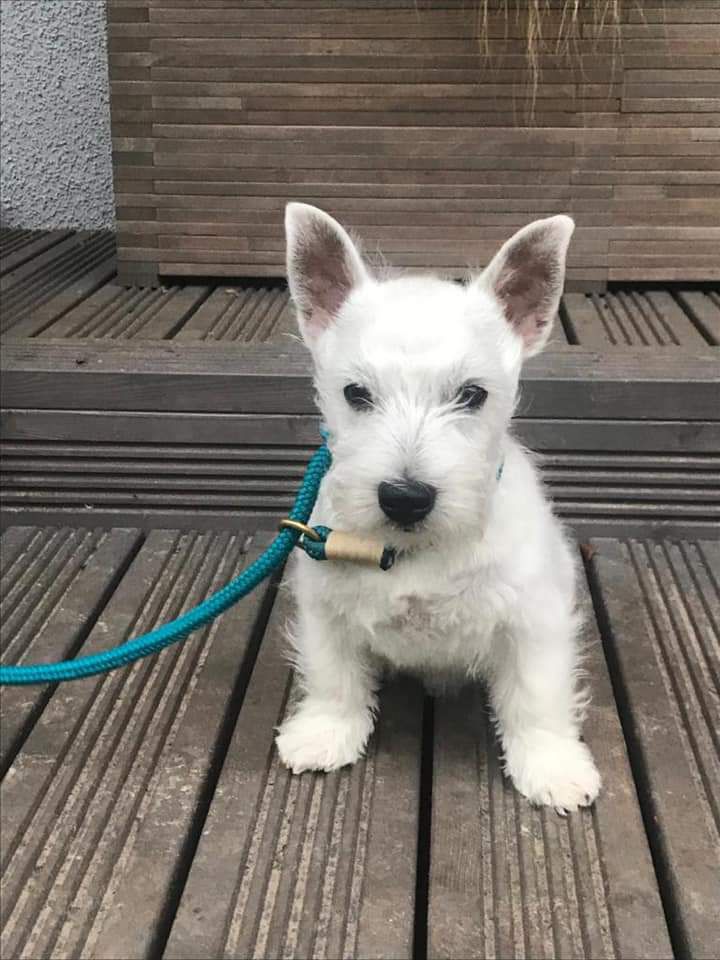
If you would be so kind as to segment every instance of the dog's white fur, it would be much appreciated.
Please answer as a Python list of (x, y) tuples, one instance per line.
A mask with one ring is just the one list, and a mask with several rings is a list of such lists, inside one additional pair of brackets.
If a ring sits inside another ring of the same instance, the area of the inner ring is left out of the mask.
[[(300, 554), (292, 577), (299, 611), (293, 645), (304, 696), (281, 728), (276, 742), (282, 759), (293, 771), (337, 769), (360, 758), (373, 728), (379, 680), (384, 664), (437, 678), (486, 678), (508, 773), (519, 791), (533, 801), (567, 811), (594, 801), (601, 782), (588, 748), (578, 738), (584, 699), (577, 689), (578, 632), (573, 555), (546, 499), (532, 460), (509, 433), (523, 358), (541, 349), (549, 334), (562, 289), (566, 252), (575, 224), (563, 215), (531, 223), (507, 242), (481, 276), (465, 287), (429, 276), (379, 280), (370, 275), (349, 235), (326, 213), (303, 204), (289, 204), (286, 216), (289, 282), (303, 337), (313, 355), (318, 401), (329, 433), (333, 464), (323, 483), (312, 522), (380, 538), (400, 549), (401, 557), (389, 572), (337, 562), (318, 563)], [(435, 507), (417, 530), (393, 528), (378, 505), (378, 484), (405, 476), (434, 485), (438, 491)], [(481, 409), (467, 410), (454, 402), (458, 389), (471, 382), (489, 393)], [(348, 383), (360, 383), (372, 393), (373, 407), (363, 412), (350, 407), (342, 392)]]

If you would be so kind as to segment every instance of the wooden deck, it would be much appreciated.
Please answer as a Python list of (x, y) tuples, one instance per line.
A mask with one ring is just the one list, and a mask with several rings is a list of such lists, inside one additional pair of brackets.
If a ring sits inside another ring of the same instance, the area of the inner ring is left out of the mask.
[[(115, 278), (112, 239), (103, 234), (29, 233), (11, 230), (0, 240), (0, 282), (2, 286), (2, 480), (5, 522), (205, 526), (221, 529), (239, 515), (255, 526), (272, 526), (290, 503), (293, 489), (319, 433), (306, 353), (296, 339), (285, 287), (266, 283), (177, 284), (158, 289), (123, 287)], [(581, 535), (622, 533), (644, 536), (661, 528), (667, 536), (690, 529), (698, 536), (712, 535), (720, 520), (720, 382), (720, 289), (707, 286), (679, 290), (627, 288), (601, 294), (569, 294), (564, 298), (550, 350), (527, 366), (515, 432), (540, 455), (557, 509)]]
[[(0, 699), (1, 955), (8, 958), (404, 958), (712, 958), (720, 941), (720, 488), (720, 294), (709, 285), (671, 289), (630, 288), (564, 297), (554, 343), (526, 372), (514, 430), (538, 452), (557, 510), (576, 533), (582, 568), (592, 706), (584, 732), (603, 773), (605, 787), (594, 809), (565, 817), (532, 808), (504, 781), (483, 692), (474, 688), (435, 701), (410, 677), (384, 688), (379, 725), (365, 761), (339, 774), (290, 776), (279, 764), (272, 737), (294, 693), (283, 640), (292, 600), (275, 580), (179, 646), (110, 676), (45, 688), (5, 688)], [(102, 650), (177, 615), (231, 578), (262, 549), (294, 490), (319, 433), (307, 359), (293, 337), (286, 291), (263, 280), (128, 289), (116, 281), (113, 238), (103, 234), (6, 232), (0, 235), (2, 311), (2, 514), (0, 607), (3, 663), (46, 660)]]
[[(504, 781), (483, 695), (478, 689), (433, 702), (412, 680), (395, 681), (384, 690), (379, 727), (364, 762), (339, 774), (290, 776), (279, 764), (272, 739), (293, 691), (282, 636), (291, 601), (270, 585), (183, 644), (111, 676), (42, 689), (6, 688), (2, 697), (3, 957), (358, 957), (713, 958), (720, 935), (720, 778), (718, 774), (719, 543), (598, 540), (586, 548), (589, 671), (594, 700), (584, 732), (603, 772), (605, 787), (594, 809), (564, 817), (532, 808)], [(12, 527), (2, 535), (5, 660), (13, 662), (97, 651), (181, 612), (241, 569), (260, 550), (266, 535), (235, 528), (224, 533)]]
[[(168, 283), (159, 288), (126, 286), (117, 282), (113, 237), (105, 232), (37, 231), (9, 230), (0, 234), (0, 289), (3, 294), (2, 333), (13, 339), (61, 339), (164, 340), (190, 342), (230, 341), (251, 344), (287, 341), (296, 331), (285, 286), (277, 281), (228, 281), (220, 284)], [(720, 285), (706, 285), (692, 289), (648, 289), (628, 287), (608, 293), (572, 293), (565, 295), (552, 343), (555, 348), (570, 345), (611, 354), (620, 350), (664, 346), (702, 355), (720, 344)]]

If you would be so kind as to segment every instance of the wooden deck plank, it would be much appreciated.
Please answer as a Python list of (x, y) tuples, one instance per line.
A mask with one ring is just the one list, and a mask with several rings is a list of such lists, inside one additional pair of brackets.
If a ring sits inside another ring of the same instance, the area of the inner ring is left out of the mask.
[(53, 248), (45, 250), (28, 261), (24, 262), (5, 274), (0, 282), (0, 291), (7, 294), (42, 275), (53, 270), (58, 270), (61, 264), (65, 262), (68, 254), (76, 254), (93, 236), (92, 231), (80, 231), (71, 235)]
[(178, 332), (176, 339), (197, 341), (208, 340), (241, 340), (245, 342), (267, 342), (277, 340), (294, 327), (293, 311), (290, 307), (288, 292), (282, 288), (264, 288), (227, 286), (217, 288), (199, 310), (193, 314)]
[(207, 300), (188, 320), (178, 332), (176, 339), (199, 341), (207, 339), (223, 339), (223, 334), (226, 328), (232, 321), (235, 314), (251, 296), (253, 292), (251, 288), (233, 287), (228, 286), (215, 289)]
[(28, 308), (24, 316), (12, 325), (10, 332), (13, 337), (21, 338), (38, 336), (68, 311), (84, 303), (86, 299), (114, 277), (117, 265), (114, 251), (110, 248), (102, 248), (98, 261), (92, 261), (79, 277), (40, 305)]
[(0, 258), (0, 276), (3, 276), (34, 257), (71, 236), (71, 230), (54, 230), (30, 235), (24, 243), (12, 246), (8, 253), (3, 252)]
[(0, 538), (0, 565), (2, 569), (2, 577), (0, 577), (0, 600), (6, 596), (6, 585), (11, 575), (10, 571), (19, 555), (24, 552), (28, 544), (40, 534), (36, 528), (29, 526), (18, 526), (7, 529)]
[(563, 304), (572, 341), (586, 347), (605, 351), (611, 342), (603, 325), (601, 316), (595, 308), (593, 301), (588, 295), (581, 293), (566, 293), (563, 298)]
[[(238, 606), (213, 628), (205, 628), (186, 643), (106, 677), (64, 684), (55, 691), (1, 785), (3, 836), (11, 838), (3, 850), (2, 955), (61, 956), (93, 955), (102, 926), (117, 906), (112, 892), (123, 887), (126, 868), (134, 862), (135, 842), (147, 814), (166, 818), (158, 836), (169, 845), (156, 848), (155, 888), (145, 898), (143, 933), (152, 938), (162, 921), (181, 855), (219, 745), (220, 732), (251, 644), (251, 628), (264, 594), (260, 590), (246, 603)], [(209, 535), (156, 531), (150, 535), (82, 647), (83, 654), (95, 651), (173, 617), (227, 581), (245, 564), (245, 535)]]
[[(193, 688), (180, 724), (174, 734), (172, 749), (164, 749), (156, 777), (156, 788), (149, 799), (140, 822), (125, 852), (125, 861), (116, 881), (113, 898), (103, 903), (95, 922), (96, 934), (93, 944), (93, 957), (142, 957), (148, 955), (158, 936), (159, 925), (170, 923), (167, 903), (183, 860), (185, 844), (193, 837), (198, 814), (204, 814), (204, 803), (219, 768), (226, 738), (245, 691), (255, 647), (264, 626), (267, 604), (274, 591), (263, 588), (225, 614), (212, 630), (211, 646), (206, 659), (200, 662), (192, 681)], [(266, 544), (266, 537), (255, 538), (247, 555), (247, 563), (251, 563)]]
[[(108, 341), (5, 341), (2, 353), (1, 406), (97, 410), (210, 411), (218, 413), (311, 413), (315, 411), (309, 357), (300, 343), (262, 343), (231, 347), (221, 343), (206, 344), (147, 341), (142, 344)], [(720, 384), (715, 357), (709, 352), (690, 353), (661, 350), (636, 350), (601, 354), (585, 349), (560, 349), (530, 359), (524, 370), (519, 416), (564, 417), (571, 411), (574, 417), (593, 420), (614, 417), (625, 419), (714, 420), (720, 407)], [(283, 391), (276, 389), (281, 375)]]
[[(95, 233), (85, 232), (75, 234), (2, 277), (0, 283), (6, 285), (3, 289), (3, 314), (0, 329), (3, 334), (13, 330), (13, 336), (23, 337), (31, 336), (93, 291), (113, 275), (115, 268), (115, 240), (108, 232), (100, 231)], [(45, 307), (40, 316), (34, 315)]]
[(113, 282), (107, 282), (48, 325), (41, 329), (42, 337), (57, 339), (74, 336), (84, 330), (89, 322), (100, 314), (112, 310), (119, 305), (121, 299), (125, 295), (125, 288)]
[(621, 540), (593, 540), (591, 567), (600, 599), (606, 643), (627, 711), (626, 722), (646, 806), (646, 818), (656, 826), (651, 837), (661, 866), (672, 923), (684, 956), (713, 958), (720, 938), (720, 765), (718, 739), (720, 728), (720, 596), (718, 588), (720, 553), (717, 542), (645, 543)]
[[(220, 450), (205, 458), (202, 444), (174, 451), (169, 445), (142, 451), (136, 446), (128, 451), (120, 444), (104, 446), (104, 454), (85, 448), (85, 459), (63, 456), (63, 447), (55, 448), (53, 456), (33, 455), (32, 445), (25, 445), (26, 458), (15, 456), (1, 443), (0, 483), (5, 511), (59, 509), (82, 511), (113, 509), (142, 511), (174, 508), (192, 515), (197, 510), (225, 511), (231, 523), (234, 510), (269, 511), (270, 521), (291, 503), (311, 450), (287, 451), (285, 461), (278, 455), (268, 458), (264, 450), (247, 448), (244, 455), (239, 436), (238, 443), (220, 458)], [(546, 486), (559, 511), (632, 515), (700, 516), (720, 522), (720, 460), (709, 455), (699, 470), (697, 464), (685, 465), (682, 457), (675, 459), (676, 470), (657, 469), (655, 456), (638, 457), (633, 468), (618, 468), (611, 454), (604, 458), (598, 454), (596, 468), (585, 465), (574, 470), (566, 466), (567, 457), (555, 455), (555, 466), (542, 470)]]
[(548, 349), (558, 349), (568, 345), (569, 341), (560, 314), (555, 318), (547, 345)]
[(593, 700), (584, 730), (603, 776), (604, 786), (594, 808), (559, 818), (554, 812), (532, 808), (503, 777), (494, 730), (482, 692), (471, 688), (456, 698), (436, 701), (429, 909), (429, 957), (438, 958), (481, 956), (550, 958), (563, 957), (611, 958), (616, 957), (671, 958), (672, 954), (611, 686), (587, 591), (582, 600), (589, 624), (587, 667)]
[[(139, 530), (35, 530), (31, 541), (11, 564), (3, 569), (2, 580), (9, 584), (2, 602), (3, 630), (2, 663), (21, 664), (29, 659), (41, 662), (71, 657), (77, 649), (124, 572), (141, 540)], [(41, 687), (11, 687), (2, 691), (0, 699), (0, 768), (4, 769), (17, 750), (24, 731), (48, 698), (49, 689)], [(2, 536), (13, 538), (17, 532), (11, 528)]]
[(0, 290), (3, 295), (5, 322), (3, 330), (20, 312), (40, 303), (43, 296), (47, 300), (47, 290), (59, 285), (68, 278), (80, 278), (94, 266), (98, 257), (102, 255), (108, 256), (114, 250), (114, 237), (107, 231), (82, 231), (73, 234), (61, 242), (5, 274), (0, 280)]
[(421, 697), (418, 688), (399, 683), (384, 693), (378, 728), (365, 760), (351, 768), (329, 775), (309, 774), (294, 778), (280, 765), (274, 745), (275, 727), (287, 709), (291, 676), (285, 664), (284, 626), (290, 609), (285, 604), (274, 610), (218, 786), (165, 952), (167, 958), (194, 958), (200, 956), (286, 956), (411, 957), (412, 946), (421, 726)]
[[(318, 417), (298, 415), (103, 413), (87, 411), (5, 411), (2, 415), (0, 482), (4, 504), (0, 522), (5, 526), (15, 523), (129, 525), (147, 529), (158, 525), (223, 529), (245, 521), (266, 529), (273, 526), (292, 501), (304, 463), (319, 441)], [(556, 509), (582, 537), (594, 525), (595, 535), (613, 535), (624, 520), (633, 536), (650, 535), (654, 529), (671, 536), (682, 522), (691, 523), (696, 534), (714, 536), (720, 522), (717, 499), (720, 423), (707, 421), (626, 421), (516, 418), (514, 434), (538, 454)]]
[[(5, 294), (3, 329), (15, 339), (38, 336), (43, 339), (96, 337), (169, 338), (192, 341), (240, 341), (248, 343), (284, 342), (296, 333), (292, 306), (283, 287), (260, 287), (234, 282), (216, 289), (204, 304), (204, 295), (180, 294), (173, 309), (171, 293), (161, 305), (162, 293), (117, 285), (113, 322), (108, 322), (109, 301), (92, 295), (115, 275), (114, 245), (103, 248), (106, 259), (98, 258), (103, 235), (61, 232), (50, 247), (50, 234), (18, 232), (16, 239), (7, 231), (10, 256), (24, 256), (31, 247), (37, 251), (6, 272), (4, 282), (15, 281)], [(690, 300), (679, 294), (677, 301), (665, 290), (643, 292), (632, 288), (604, 294), (566, 293), (563, 310), (568, 330), (558, 321), (549, 342), (551, 349), (561, 349), (570, 339), (582, 346), (602, 352), (662, 346), (671, 346), (701, 353), (719, 337), (710, 332), (717, 327), (718, 300), (712, 291), (689, 291)], [(690, 301), (697, 303), (708, 322), (696, 318)], [(144, 314), (158, 311), (163, 315), (153, 325)]]
[(115, 283), (109, 283), (51, 325), (43, 330), (43, 339), (67, 338), (76, 340), (88, 338), (127, 339), (169, 339), (207, 295), (209, 288), (201, 286), (168, 287), (158, 288), (127, 288)]
[(688, 290), (678, 291), (678, 300), (703, 331), (710, 342), (714, 345), (720, 345), (720, 295), (716, 292), (708, 292)]
[[(263, 510), (252, 506), (241, 509), (204, 507), (201, 511), (178, 507), (148, 506), (126, 508), (106, 505), (88, 508), (66, 506), (10, 507), (0, 513), (0, 525), (5, 526), (20, 524), (64, 525), (133, 526), (148, 531), (159, 528), (226, 531), (240, 524), (266, 531), (275, 530), (281, 516), (287, 514), (288, 501)], [(714, 538), (720, 536), (720, 520), (716, 517), (676, 510), (672, 502), (658, 505), (651, 511), (638, 511), (632, 504), (619, 509), (602, 505), (588, 509), (586, 503), (558, 503), (553, 507), (571, 534), (581, 543), (594, 536), (611, 537), (624, 535), (639, 538), (675, 538), (690, 535), (700, 538)]]
[[(71, 444), (55, 447), (41, 444), (2, 442), (0, 446), (0, 472), (13, 478), (22, 477), (23, 482), (31, 483), (35, 478), (41, 487), (51, 481), (61, 484), (94, 474), (116, 485), (124, 474), (132, 481), (141, 476), (151, 477), (162, 467), (164, 476), (174, 483), (196, 477), (201, 486), (216, 479), (236, 478), (240, 480), (261, 478), (293, 480), (301, 478), (313, 448), (243, 449), (213, 447), (206, 455), (201, 444), (190, 447), (168, 445), (162, 448), (149, 449), (146, 445), (136, 444), (129, 451), (112, 444), (101, 445), (99, 450)], [(710, 455), (705, 458), (611, 454), (585, 458), (559, 454), (546, 456), (536, 454), (547, 482), (563, 484), (611, 484), (629, 488), (642, 486), (711, 488), (717, 483), (720, 457)], [(686, 488), (683, 495), (691, 495)]]
[(174, 287), (163, 297), (159, 307), (152, 315), (144, 318), (139, 318), (135, 325), (126, 329), (124, 336), (128, 338), (140, 338), (145, 340), (156, 339), (171, 339), (177, 330), (181, 329), (187, 319), (205, 299), (209, 292), (209, 287), (196, 285), (183, 287)]
[[(114, 411), (19, 408), (0, 409), (0, 427), (3, 440), (79, 443), (148, 443), (163, 447), (167, 444), (197, 445), (200, 437), (206, 445), (268, 446), (271, 451), (274, 447), (315, 446), (319, 443), (319, 417), (318, 413), (261, 415), (134, 411)], [(550, 451), (558, 453), (582, 452), (595, 454), (635, 452), (641, 454), (664, 451), (668, 454), (716, 454), (720, 448), (720, 421), (709, 419), (689, 421), (676, 420), (596, 419), (591, 421), (564, 417), (538, 418), (515, 417), (512, 429), (519, 440), (538, 452)]]
[(573, 340), (582, 346), (606, 351), (633, 350), (644, 347), (651, 348), (666, 347), (703, 352), (707, 349), (708, 341), (688, 313), (684, 311), (667, 290), (644, 291), (629, 289), (599, 294), (566, 294), (563, 299), (566, 318)]
[(659, 290), (655, 291), (649, 290), (644, 297), (655, 313), (656, 322), (661, 323), (668, 328), (673, 339), (681, 346), (693, 349), (701, 349), (707, 342), (695, 325), (668, 291)]
[[(418, 950), (415, 893), (429, 888), (428, 956), (670, 958), (672, 953), (608, 672), (587, 592), (582, 595), (589, 625), (588, 669), (594, 698), (584, 730), (605, 779), (596, 807), (565, 819), (530, 807), (503, 779), (492, 725), (479, 689), (435, 701), (432, 805), (429, 837), (420, 817), (423, 704), (421, 689), (407, 680), (392, 681), (383, 692), (378, 729), (364, 762), (336, 774), (290, 776), (278, 762), (273, 735), (294, 694), (285, 656), (285, 626), (293, 608), (284, 592), (266, 622), (273, 590), (246, 600), (186, 643), (110, 676), (61, 685), (52, 692), (2, 782), (2, 956), (130, 958), (221, 956), (410, 957)], [(652, 839), (670, 865), (669, 895), (674, 943), (700, 959), (717, 939), (717, 867), (712, 861), (718, 838), (717, 743), (720, 666), (719, 542), (660, 544), (595, 540), (590, 551), (591, 582), (607, 613), (601, 627), (611, 651), (642, 802), (657, 819)], [(91, 550), (75, 580), (100, 583), (115, 569), (115, 586), (81, 650), (90, 653), (175, 615), (234, 575), (264, 543), (256, 538), (247, 555), (243, 533), (208, 535), (158, 530), (130, 557), (135, 531), (114, 531)], [(87, 546), (85, 531), (12, 528), (0, 540), (6, 571), (2, 587), (3, 611), (23, 626), (26, 592), (42, 562), (54, 584)], [(56, 656), (49, 639), (84, 612), (71, 587), (56, 602), (39, 586), (48, 634), (28, 646), (28, 659)], [(419, 836), (431, 842), (429, 885), (415, 883)], [(125, 568), (118, 578), (116, 561), (124, 548)], [(640, 577), (650, 619), (641, 612)]]
[(42, 234), (39, 232), (16, 228), (0, 228), (0, 258), (4, 258), (15, 252), (23, 246), (30, 244)]

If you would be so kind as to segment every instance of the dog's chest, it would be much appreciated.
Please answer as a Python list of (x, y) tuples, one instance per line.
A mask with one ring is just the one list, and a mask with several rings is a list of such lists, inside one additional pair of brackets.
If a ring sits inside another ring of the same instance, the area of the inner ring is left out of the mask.
[(425, 634), (438, 628), (439, 623), (452, 615), (452, 611), (448, 609), (445, 601), (436, 597), (423, 597), (416, 594), (395, 596), (388, 605), (386, 616), (376, 625), (381, 629), (397, 632), (416, 633)]
[(372, 607), (365, 613), (373, 618), (368, 625), (368, 642), (372, 650), (401, 668), (410, 668), (466, 671), (480, 666), (488, 653), (497, 627), (505, 620), (508, 607), (505, 592), (472, 577), (465, 576), (425, 582), (423, 589), (389, 589), (385, 595), (374, 593)]

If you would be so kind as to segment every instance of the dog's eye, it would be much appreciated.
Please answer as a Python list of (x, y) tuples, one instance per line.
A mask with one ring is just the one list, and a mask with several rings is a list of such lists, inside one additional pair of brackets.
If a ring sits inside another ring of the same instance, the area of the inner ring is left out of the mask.
[(485, 402), (488, 395), (487, 390), (480, 386), (475, 384), (465, 384), (458, 392), (456, 396), (455, 401), (458, 405), (468, 409), (479, 409)]
[(344, 395), (347, 402), (353, 409), (360, 410), (366, 410), (373, 405), (372, 397), (368, 389), (361, 385), (356, 383), (350, 383), (344, 389)]

